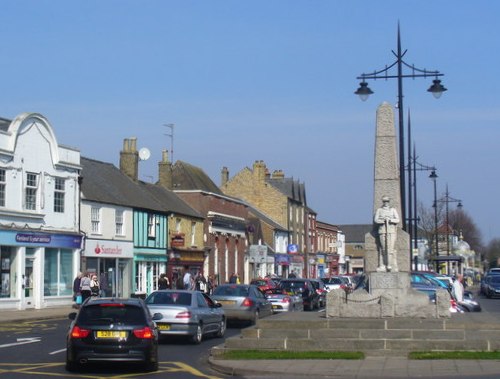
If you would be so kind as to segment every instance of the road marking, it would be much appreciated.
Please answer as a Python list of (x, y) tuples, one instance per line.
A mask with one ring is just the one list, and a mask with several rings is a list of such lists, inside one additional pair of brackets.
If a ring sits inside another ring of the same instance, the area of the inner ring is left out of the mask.
[(0, 345), (0, 349), (1, 348), (16, 346), (23, 345), (32, 343), (41, 342), (41, 338), (37, 337), (33, 337), (35, 338), (19, 338), (18, 337), (17, 342), (13, 343)]
[(48, 353), (50, 354), (48, 355), (52, 355), (60, 353), (66, 351), (66, 348), (58, 350)]

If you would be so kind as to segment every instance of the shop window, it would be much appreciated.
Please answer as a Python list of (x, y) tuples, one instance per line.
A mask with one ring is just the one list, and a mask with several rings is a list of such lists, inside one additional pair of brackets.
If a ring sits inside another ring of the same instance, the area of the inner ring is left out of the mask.
[(30, 210), (36, 210), (37, 191), (38, 187), (38, 174), (34, 173), (27, 173), (26, 176), (25, 199), (25, 209)]
[(6, 173), (5, 169), (0, 169), (0, 207), (4, 207), (5, 205), (6, 185)]
[(124, 214), (123, 210), (115, 210), (115, 231), (116, 235), (120, 236), (124, 235), (123, 226), (123, 214)]
[(65, 180), (62, 178), (55, 178), (54, 200), (54, 212), (59, 213), (64, 213), (65, 203)]
[(5, 298), (16, 297), (16, 287), (13, 278), (15, 278), (15, 266), (14, 262), (15, 258), (15, 254), (10, 247), (2, 247), (0, 251), (0, 267), (1, 271), (0, 284), (0, 297)]
[(72, 295), (73, 279), (72, 275), (73, 259), (73, 253), (71, 250), (63, 249), (45, 248), (44, 265), (44, 296), (67, 296)]

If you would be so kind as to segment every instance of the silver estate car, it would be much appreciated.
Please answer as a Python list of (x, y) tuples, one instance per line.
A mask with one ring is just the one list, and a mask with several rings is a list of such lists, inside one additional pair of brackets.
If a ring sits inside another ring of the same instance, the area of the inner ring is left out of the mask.
[(267, 316), (272, 314), (272, 304), (258, 287), (254, 285), (238, 284), (223, 284), (216, 287), (211, 297), (218, 303), (221, 304), (229, 321), (247, 321), (253, 324), (261, 317)]
[(220, 304), (215, 303), (208, 295), (198, 291), (178, 290), (159, 290), (151, 293), (144, 301), (152, 314), (160, 313), (163, 317), (155, 322), (156, 323), (160, 337), (171, 335), (184, 336), (188, 336), (194, 344), (198, 344), (202, 341), (203, 337), (210, 334), (220, 337), (224, 336), (226, 329), (226, 315)]

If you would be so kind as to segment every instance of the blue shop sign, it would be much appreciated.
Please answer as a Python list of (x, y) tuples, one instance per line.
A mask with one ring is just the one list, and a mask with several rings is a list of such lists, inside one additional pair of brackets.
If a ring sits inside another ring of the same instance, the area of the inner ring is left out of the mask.
[(82, 242), (82, 236), (78, 235), (56, 234), (22, 231), (24, 232), (16, 231), (0, 231), (0, 245), (21, 246), (41, 246), (48, 247), (71, 248), (80, 249)]

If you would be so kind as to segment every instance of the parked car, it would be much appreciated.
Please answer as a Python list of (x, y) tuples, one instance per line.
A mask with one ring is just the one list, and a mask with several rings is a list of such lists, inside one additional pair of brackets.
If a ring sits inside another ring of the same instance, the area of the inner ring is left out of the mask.
[(326, 305), (326, 296), (328, 292), (328, 288), (327, 288), (325, 283), (320, 279), (310, 279), (312, 284), (313, 284), (315, 291), (318, 293), (319, 297), (319, 306), (321, 307), (325, 307)]
[(300, 293), (302, 297), (304, 310), (310, 310), (319, 309), (320, 305), (319, 295), (316, 291), (310, 279), (300, 278), (288, 278), (280, 280), (280, 288), (281, 288), (288, 292), (296, 292)]
[(177, 290), (159, 290), (152, 293), (144, 300), (151, 313), (160, 313), (163, 317), (156, 321), (160, 337), (167, 336), (187, 336), (194, 344), (199, 344), (205, 335), (214, 335), (218, 337), (223, 337), (226, 330), (226, 317), (221, 305), (215, 302), (207, 295), (199, 291)]
[(488, 275), (486, 279), (485, 280), (485, 291), (486, 297), (491, 298), (496, 296), (500, 296), (500, 275)]
[(478, 312), (482, 310), (480, 304), (474, 296), (474, 294), (470, 291), (465, 289), (464, 293), (464, 297), (463, 302), (458, 303), (468, 311), (471, 312)]
[(267, 290), (265, 293), (268, 299), (272, 305), (272, 309), (274, 313), (290, 312), (295, 311), (304, 311), (303, 302), (301, 293), (295, 292), (288, 292), (281, 288), (278, 287)]
[(211, 297), (217, 303), (221, 304), (228, 321), (246, 321), (255, 324), (258, 319), (272, 314), (272, 305), (263, 292), (255, 285), (237, 284), (223, 284), (216, 287)]
[(349, 288), (353, 288), (353, 287), (350, 282), (348, 277), (346, 276), (335, 275), (328, 278), (322, 278), (322, 279), (326, 286), (328, 290), (329, 291), (340, 288), (345, 290), (349, 290)]
[(251, 280), (250, 284), (255, 285), (263, 292), (265, 292), (269, 289), (276, 288), (277, 286), (275, 281), (274, 281), (270, 278), (258, 278), (260, 279), (255, 279)]
[(490, 277), (497, 275), (500, 275), (500, 271), (496, 271), (495, 269), (490, 269), (486, 275), (481, 279), (480, 284), (480, 294), (484, 295), (485, 297), (487, 294), (487, 282), (488, 282)]
[(67, 333), (66, 364), (66, 371), (76, 371), (81, 365), (93, 362), (134, 362), (143, 364), (148, 371), (156, 371), (158, 367), (158, 331), (154, 321), (161, 318), (160, 314), (151, 315), (143, 300), (139, 299), (99, 298), (90, 298), (82, 304), (78, 312), (71, 312), (68, 317), (72, 321)]

